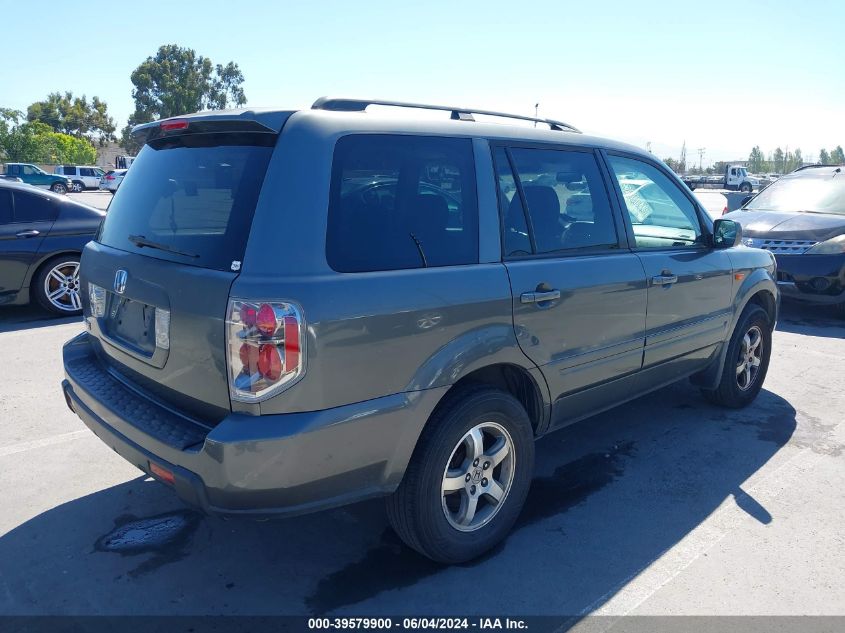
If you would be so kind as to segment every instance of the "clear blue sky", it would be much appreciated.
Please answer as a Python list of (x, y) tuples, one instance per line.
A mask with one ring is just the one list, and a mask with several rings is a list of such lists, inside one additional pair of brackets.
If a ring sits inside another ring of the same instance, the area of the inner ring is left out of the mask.
[(529, 113), (539, 101), (541, 114), (570, 122), (588, 131), (651, 146), (661, 157), (677, 155), (685, 139), (690, 158), (697, 147), (707, 147), (705, 161), (746, 157), (754, 143), (768, 153), (777, 146), (800, 147), (806, 157), (845, 141), (845, 0), (700, 2), (594, 1), (562, 2), (306, 2), (291, 3), (206, 1), (78, 4), (53, 3), (40, 9), (31, 3), (0, 1), (4, 62), (0, 67), (0, 105), (19, 109), (55, 90), (104, 98), (120, 129), (132, 109), (130, 72), (164, 42), (189, 47), (219, 63), (237, 61), (243, 73), (249, 106), (306, 107), (320, 95), (367, 96), (434, 102)]

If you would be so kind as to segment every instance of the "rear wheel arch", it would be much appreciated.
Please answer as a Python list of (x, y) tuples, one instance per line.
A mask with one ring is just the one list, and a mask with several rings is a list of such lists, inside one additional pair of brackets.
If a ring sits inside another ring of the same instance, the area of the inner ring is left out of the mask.
[(472, 371), (453, 384), (441, 398), (429, 417), (429, 421), (436, 417), (439, 410), (451, 404), (472, 386), (485, 386), (502, 391), (511, 395), (522, 405), (529, 417), (536, 436), (545, 426), (549, 408), (547, 404), (548, 400), (534, 376), (526, 368), (510, 363), (495, 363)]

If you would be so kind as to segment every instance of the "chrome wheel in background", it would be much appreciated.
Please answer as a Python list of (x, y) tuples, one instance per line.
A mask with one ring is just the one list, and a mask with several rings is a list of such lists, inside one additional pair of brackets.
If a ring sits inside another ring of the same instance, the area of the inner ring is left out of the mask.
[(78, 312), (81, 308), (79, 272), (79, 261), (68, 260), (70, 261), (61, 261), (51, 268), (44, 279), (43, 286), (44, 295), (49, 303), (56, 309), (63, 312)]

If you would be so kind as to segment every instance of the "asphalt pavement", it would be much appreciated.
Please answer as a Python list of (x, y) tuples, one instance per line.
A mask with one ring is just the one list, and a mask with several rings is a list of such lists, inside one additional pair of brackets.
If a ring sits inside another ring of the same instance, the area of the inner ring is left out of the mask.
[(447, 568), (430, 562), (404, 547), (388, 526), (380, 500), (274, 523), (205, 518), (184, 507), (164, 486), (145, 477), (97, 439), (66, 406), (60, 391), (62, 343), (83, 329), (77, 319), (55, 320), (32, 308), (0, 308), (0, 421), (0, 614), (514, 614), (578, 615), (583, 614), (845, 614), (845, 529), (841, 518), (845, 500), (845, 322), (826, 311), (787, 306), (774, 337), (774, 353), (764, 389), (753, 406), (736, 412), (711, 406), (687, 383), (675, 385), (551, 435), (538, 442), (536, 477), (523, 516), (511, 537), (491, 555), (470, 564)]

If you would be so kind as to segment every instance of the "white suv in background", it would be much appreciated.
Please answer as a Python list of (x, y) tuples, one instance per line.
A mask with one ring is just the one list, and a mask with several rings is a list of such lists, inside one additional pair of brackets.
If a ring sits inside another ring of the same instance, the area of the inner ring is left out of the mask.
[(114, 194), (121, 183), (128, 169), (113, 169), (115, 170), (110, 170), (101, 176), (99, 180), (98, 187), (101, 190), (105, 190)]
[(55, 169), (55, 174), (63, 175), (72, 180), (72, 191), (77, 192), (81, 192), (87, 189), (98, 189), (101, 177), (104, 175), (104, 171), (100, 167), (94, 166), (59, 165)]

